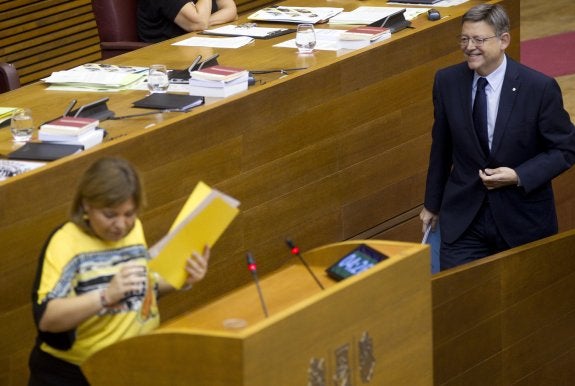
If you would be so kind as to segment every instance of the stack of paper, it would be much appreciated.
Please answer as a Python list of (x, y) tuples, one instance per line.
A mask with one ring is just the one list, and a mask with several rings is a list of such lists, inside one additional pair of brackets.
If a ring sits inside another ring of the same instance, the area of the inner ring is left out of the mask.
[(387, 17), (395, 13), (404, 9), (406, 10), (404, 15), (407, 20), (412, 20), (418, 15), (427, 11), (427, 9), (421, 8), (389, 7), (379, 7), (361, 6), (350, 12), (343, 12), (333, 17), (329, 21), (330, 24), (345, 25), (365, 25), (373, 23), (380, 20), (383, 20)]
[(40, 128), (38, 135), (40, 141), (67, 144), (82, 145), (85, 150), (102, 142), (104, 131), (97, 128), (99, 124), (98, 120), (89, 118), (73, 117), (62, 117), (44, 124)]
[(389, 28), (381, 27), (361, 26), (342, 32), (339, 37), (341, 47), (347, 49), (356, 49), (365, 47), (374, 42), (383, 40), (391, 37), (391, 31)]
[(252, 20), (291, 23), (313, 23), (311, 24), (325, 22), (336, 15), (342, 12), (344, 8), (326, 7), (299, 7), (277, 6), (270, 6), (257, 11), (249, 16), (248, 19)]
[[(267, 27), (260, 27), (253, 25), (227, 25), (202, 31), (202, 34), (211, 35), (234, 36), (245, 36), (260, 39), (267, 39), (295, 32), (295, 29)], [(249, 24), (255, 24), (254, 22)]]
[[(391, 35), (384, 34), (375, 40), (374, 41), (366, 40), (345, 41), (340, 39), (341, 34), (345, 32), (344, 30), (328, 29), (321, 28), (323, 29), (316, 29), (316, 43), (315, 50), (338, 51), (342, 49), (346, 49), (349, 50), (362, 48), (383, 40), (388, 39)], [(296, 48), (295, 39), (291, 39), (275, 45), (273, 47)]]
[(196, 71), (190, 72), (189, 89), (190, 95), (197, 95), (207, 97), (226, 97), (248, 89), (248, 80), (249, 74), (247, 70), (227, 66), (215, 65)]
[(46, 164), (45, 162), (23, 161), (8, 160), (4, 160), (0, 159), (0, 181), (7, 179), (7, 178), (15, 176), (37, 168), (42, 166)]
[(50, 84), (49, 90), (75, 91), (79, 90), (88, 91), (118, 91), (127, 89), (137, 82), (143, 79), (146, 75), (147, 68), (143, 67), (125, 67), (90, 63), (85, 65), (79, 66), (69, 70), (53, 72), (49, 77), (42, 79), (45, 82)]

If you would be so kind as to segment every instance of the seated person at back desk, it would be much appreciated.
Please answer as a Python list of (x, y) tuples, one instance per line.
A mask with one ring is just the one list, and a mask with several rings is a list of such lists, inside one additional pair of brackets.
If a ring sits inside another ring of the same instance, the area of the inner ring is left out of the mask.
[(237, 9), (234, 0), (197, 0), (193, 1), (185, 0), (138, 0), (137, 19), (138, 36), (144, 42), (158, 42), (179, 36), (188, 32), (204, 30), (213, 25), (221, 24), (237, 20)]

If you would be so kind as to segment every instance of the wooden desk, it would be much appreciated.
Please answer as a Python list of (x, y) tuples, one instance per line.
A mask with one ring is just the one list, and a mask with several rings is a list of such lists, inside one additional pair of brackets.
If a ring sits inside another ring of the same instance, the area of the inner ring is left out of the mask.
[[(165, 233), (190, 191), (200, 179), (241, 200), (240, 214), (214, 249), (209, 276), (191, 292), (175, 294), (162, 300), (161, 309), (166, 320), (251, 280), (245, 266), (244, 252), (251, 249), (263, 274), (277, 269), (290, 258), (283, 239), (289, 235), (304, 250), (346, 239), (378, 237), (416, 241), (421, 237), (417, 216), (422, 202), (432, 119), (431, 87), (436, 69), (461, 61), (461, 54), (455, 40), (464, 11), (478, 0), (442, 12), (450, 17), (431, 23), (422, 16), (413, 22), (413, 26), (372, 47), (345, 54), (320, 51), (311, 56), (298, 56), (294, 50), (270, 47), (280, 40), (257, 40), (253, 45), (236, 50), (216, 50), (208, 48), (174, 47), (165, 42), (112, 59), (112, 64), (147, 65), (160, 61), (173, 68), (185, 68), (199, 52), (203, 57), (219, 51), (221, 63), (255, 69), (309, 66), (307, 70), (298, 71), (278, 80), (277, 75), (244, 93), (200, 107), (187, 114), (168, 114), (121, 121), (107, 121), (102, 124), (110, 133), (109, 141), (101, 146), (0, 183), (0, 244), (4, 250), (0, 263), (2, 337), (1, 364), (13, 379), (26, 379), (25, 362), (35, 335), (30, 310), (30, 290), (42, 244), (55, 226), (64, 221), (78, 177), (91, 162), (104, 155), (119, 155), (133, 162), (142, 173), (149, 203), (141, 215), (150, 245)], [(103, 95), (91, 93), (48, 92), (38, 83), (0, 96), (0, 105), (31, 106), (39, 122), (60, 114), (73, 97), (82, 105)], [(131, 103), (146, 93), (134, 91), (110, 95), (109, 107), (119, 115), (143, 111), (130, 108)], [(513, 40), (510, 55), (519, 57), (519, 0), (501, 0), (511, 14)], [(9, 148), (8, 129), (0, 130), (0, 147)], [(359, 3), (344, 0), (341, 4), (349, 11)], [(382, 1), (367, 1), (360, 5), (385, 5)]]
[[(269, 308), (269, 317), (264, 317), (254, 283), (243, 286), (208, 304), (174, 319), (150, 334), (123, 341), (99, 351), (84, 363), (83, 369), (92, 386), (158, 385), (231, 386), (352, 385), (395, 385), (428, 386), (433, 384), (432, 365), (431, 298), (430, 272), (426, 259), (427, 247), (417, 244), (370, 240), (357, 240), (327, 245), (305, 253), (306, 260), (326, 290), (321, 290), (300, 262), (294, 260), (261, 280), (261, 288)], [(366, 244), (389, 257), (365, 272), (337, 283), (327, 277), (325, 270), (360, 244)]]
[(432, 280), (433, 312), (434, 385), (542, 385), (567, 386), (573, 384), (575, 377), (574, 325), (575, 321), (575, 261), (572, 256), (575, 245), (575, 229), (514, 248), (481, 260), (434, 275)]

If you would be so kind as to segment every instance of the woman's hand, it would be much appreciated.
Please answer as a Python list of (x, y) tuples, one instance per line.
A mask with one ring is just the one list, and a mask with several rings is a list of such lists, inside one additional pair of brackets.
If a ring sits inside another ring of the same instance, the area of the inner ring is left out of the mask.
[(208, 264), (210, 256), (210, 250), (209, 246), (205, 246), (204, 249), (203, 254), (193, 253), (192, 257), (188, 258), (186, 265), (186, 271), (188, 274), (186, 281), (186, 286), (190, 286), (202, 280), (205, 276), (207, 272), (208, 268)]
[(104, 295), (109, 306), (119, 302), (123, 299), (135, 293), (143, 293), (147, 279), (146, 266), (132, 262), (130, 263), (123, 264), (116, 275), (112, 279), (104, 291)]

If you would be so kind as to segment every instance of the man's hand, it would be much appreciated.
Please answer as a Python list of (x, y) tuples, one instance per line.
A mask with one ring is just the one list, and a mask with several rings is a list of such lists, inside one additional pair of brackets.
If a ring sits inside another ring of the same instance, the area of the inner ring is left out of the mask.
[(434, 231), (438, 220), (438, 215), (431, 212), (424, 207), (421, 212), (419, 216), (423, 224), (422, 225), (422, 233), (426, 232), (428, 226), (431, 225), (431, 229)]
[(479, 170), (479, 175), (484, 185), (488, 189), (494, 189), (506, 186), (512, 185), (517, 186), (518, 182), (518, 176), (516, 172), (512, 169), (507, 167), (498, 167), (500, 168)]

